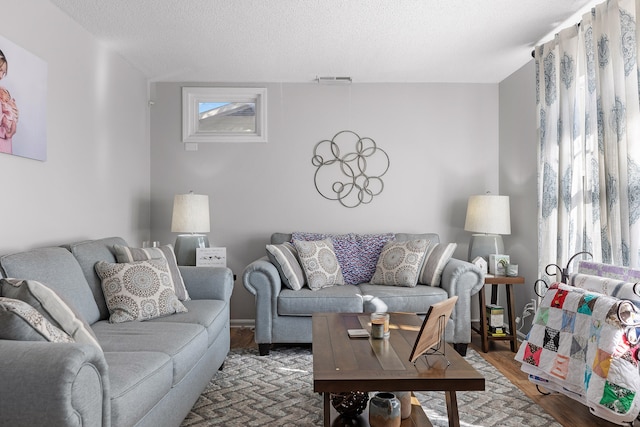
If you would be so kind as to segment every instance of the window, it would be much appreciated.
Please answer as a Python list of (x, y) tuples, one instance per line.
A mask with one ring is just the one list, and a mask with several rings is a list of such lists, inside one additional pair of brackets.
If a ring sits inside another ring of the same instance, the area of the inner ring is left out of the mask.
[(266, 88), (194, 87), (183, 87), (182, 94), (183, 124), (183, 142), (267, 142)]

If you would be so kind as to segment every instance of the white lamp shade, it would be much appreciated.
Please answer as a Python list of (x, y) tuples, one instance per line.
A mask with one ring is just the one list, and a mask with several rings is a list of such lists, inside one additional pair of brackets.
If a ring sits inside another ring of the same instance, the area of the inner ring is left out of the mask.
[(497, 195), (476, 195), (469, 197), (465, 225), (464, 230), (472, 232), (489, 234), (508, 235), (511, 233), (510, 222), (510, 216), (509, 197)]
[(207, 195), (194, 194), (191, 192), (188, 194), (183, 194), (175, 195), (174, 200), (171, 230), (172, 232), (185, 233), (205, 233), (210, 231), (209, 200)]

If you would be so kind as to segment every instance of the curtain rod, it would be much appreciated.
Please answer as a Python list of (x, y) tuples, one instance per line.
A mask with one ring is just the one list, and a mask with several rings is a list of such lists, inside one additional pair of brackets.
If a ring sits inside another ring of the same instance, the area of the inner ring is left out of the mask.
[[(535, 50), (536, 49), (532, 50), (531, 55), (534, 59), (535, 57)], [(580, 27), (581, 23), (582, 22), (578, 22), (576, 25), (578, 26), (576, 27)]]

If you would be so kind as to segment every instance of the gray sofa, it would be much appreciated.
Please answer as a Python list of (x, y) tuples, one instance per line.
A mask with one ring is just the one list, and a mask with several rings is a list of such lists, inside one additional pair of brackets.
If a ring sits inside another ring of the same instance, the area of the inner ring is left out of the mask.
[(222, 365), (230, 349), (229, 305), (233, 284), (232, 272), (227, 268), (179, 267), (191, 300), (182, 302), (188, 311), (150, 320), (113, 323), (108, 322), (109, 314), (94, 265), (99, 261), (116, 262), (113, 245), (127, 245), (122, 238), (108, 238), (70, 244), (63, 247), (48, 247), (0, 257), (0, 268), (4, 277), (36, 280), (50, 287), (89, 324), (103, 351), (87, 344), (34, 341), (0, 340), (0, 425), (15, 426), (176, 426), (181, 423), (213, 376)]
[[(453, 345), (460, 354), (466, 355), (467, 346), (471, 339), (471, 297), (484, 287), (484, 274), (474, 264), (454, 258), (449, 259), (444, 268), (440, 285), (436, 287), (418, 283), (416, 287), (404, 287), (380, 285), (365, 283), (354, 285), (336, 286), (315, 290), (304, 287), (298, 291), (284, 287), (279, 271), (268, 257), (263, 257), (248, 264), (243, 273), (243, 286), (255, 296), (256, 309), (255, 320), (255, 339), (261, 355), (268, 355), (272, 344), (312, 343), (311, 317), (314, 312), (373, 312), (377, 311), (410, 312), (425, 315), (431, 305), (457, 295), (458, 299), (445, 331), (445, 340)], [(397, 233), (394, 240), (401, 241), (419, 239), (427, 239), (434, 243), (439, 243), (439, 236), (433, 233), (417, 234)], [(271, 237), (271, 244), (281, 244), (291, 240), (292, 234), (274, 233)]]

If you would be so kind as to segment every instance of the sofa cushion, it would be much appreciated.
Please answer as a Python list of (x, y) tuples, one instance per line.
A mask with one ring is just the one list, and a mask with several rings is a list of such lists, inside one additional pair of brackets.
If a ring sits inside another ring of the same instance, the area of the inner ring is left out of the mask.
[(353, 233), (345, 234), (332, 234), (316, 233), (294, 232), (291, 236), (292, 240), (314, 241), (327, 239), (331, 239), (336, 257), (341, 267), (345, 284), (354, 284), (365, 283), (370, 281), (375, 271), (377, 261), (384, 245), (395, 237), (393, 233), (377, 234), (357, 234)]
[(83, 343), (95, 346), (101, 350), (95, 336), (87, 323), (82, 319), (51, 289), (37, 281), (33, 280), (0, 279), (0, 296), (18, 299), (28, 304), (37, 310), (47, 320), (73, 338), (75, 342)]
[(300, 290), (305, 283), (304, 273), (298, 259), (297, 251), (291, 243), (285, 242), (286, 243), (275, 245), (266, 245), (266, 249), (269, 260), (275, 265), (280, 275), (283, 284), (289, 288), (295, 290)]
[(111, 426), (117, 426), (134, 425), (146, 415), (171, 389), (173, 382), (173, 364), (171, 359), (167, 354), (159, 352), (138, 351), (105, 352), (104, 356), (109, 368), (109, 385), (111, 409)]
[(366, 284), (362, 284), (357, 287), (359, 287), (363, 296), (364, 302), (364, 312), (384, 311), (395, 312), (414, 312), (420, 314), (426, 314), (430, 306), (435, 303), (448, 299), (448, 294), (443, 288), (420, 285), (411, 288), (405, 287), (401, 288), (394, 286)]
[(278, 299), (278, 314), (284, 316), (310, 316), (315, 312), (353, 312), (358, 313), (362, 312), (363, 303), (360, 289), (356, 286), (335, 286), (313, 291), (305, 287), (298, 291), (286, 289), (281, 290)]
[[(103, 261), (113, 263), (117, 262), (115, 255), (113, 251), (113, 246), (117, 244), (122, 245), (126, 245), (125, 239), (117, 237), (106, 238), (69, 244), (68, 248), (76, 259), (81, 269), (90, 288), (99, 309), (99, 319), (104, 320), (109, 317), (109, 312), (104, 297), (101, 285), (101, 280), (95, 270), (95, 264), (99, 261)], [(92, 320), (84, 316), (90, 325), (98, 319)]]
[(171, 358), (173, 366), (173, 385), (177, 384), (191, 370), (204, 354), (208, 346), (208, 340), (207, 333), (203, 326), (194, 324), (163, 322), (130, 322), (114, 324), (107, 321), (98, 321), (92, 327), (105, 353), (110, 352), (129, 352), (148, 351), (165, 353)]
[(27, 303), (23, 301), (6, 297), (0, 297), (0, 340), (37, 341), (45, 341), (63, 343), (67, 343), (74, 342), (73, 338), (44, 318), (44, 316), (33, 307)]
[(156, 258), (164, 258), (167, 262), (168, 267), (173, 281), (175, 293), (179, 300), (184, 301), (189, 299), (189, 295), (185, 286), (184, 281), (180, 272), (172, 245), (164, 245), (159, 247), (145, 248), (134, 248), (117, 244), (113, 246), (116, 257), (118, 263), (131, 263), (131, 262), (148, 260)]
[(416, 286), (426, 251), (429, 245), (429, 241), (424, 239), (400, 242), (392, 241), (385, 244), (377, 263), (375, 273), (371, 281), (372, 284), (412, 287)]
[(425, 258), (422, 271), (420, 275), (420, 283), (432, 286), (440, 286), (440, 284), (442, 273), (447, 263), (452, 256), (457, 246), (456, 242), (447, 244), (441, 243), (430, 248)]
[(60, 247), (48, 247), (15, 254), (2, 256), (0, 262), (5, 277), (35, 280), (45, 284), (53, 290), (87, 322), (91, 324), (100, 319), (100, 312), (93, 293), (88, 284), (82, 269), (75, 257), (67, 249)]
[(111, 315), (109, 320), (114, 323), (125, 322), (135, 320), (144, 320), (176, 313), (188, 311), (183, 304), (177, 299), (166, 259), (162, 258), (130, 263), (111, 263), (100, 261), (95, 265), (95, 269), (101, 278), (105, 299)]
[(202, 326), (206, 329), (208, 336), (208, 345), (211, 345), (220, 334), (225, 331), (228, 333), (227, 324), (229, 320), (229, 305), (223, 301), (217, 300), (191, 300), (183, 302), (188, 311), (167, 316), (156, 318), (147, 322), (169, 322), (178, 323), (197, 324)]
[(298, 253), (305, 275), (307, 284), (311, 290), (315, 290), (336, 285), (344, 285), (344, 281), (341, 269), (334, 252), (332, 243), (330, 239), (316, 241), (304, 241), (294, 240), (294, 245)]

